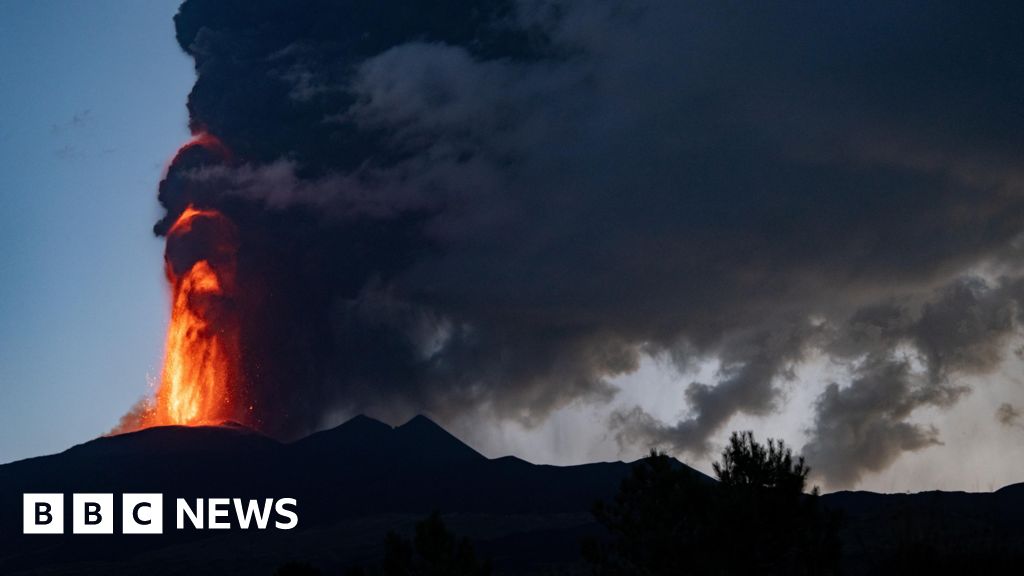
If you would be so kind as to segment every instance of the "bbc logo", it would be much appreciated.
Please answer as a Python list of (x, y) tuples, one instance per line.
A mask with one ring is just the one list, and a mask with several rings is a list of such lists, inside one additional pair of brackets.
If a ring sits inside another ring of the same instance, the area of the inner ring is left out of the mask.
[[(114, 494), (76, 494), (72, 494), (72, 530), (74, 534), (114, 534)], [(64, 495), (59, 493), (23, 494), (23, 534), (63, 534), (65, 525), (64, 504)], [(163, 494), (122, 494), (121, 532), (125, 534), (161, 534), (163, 529)]]

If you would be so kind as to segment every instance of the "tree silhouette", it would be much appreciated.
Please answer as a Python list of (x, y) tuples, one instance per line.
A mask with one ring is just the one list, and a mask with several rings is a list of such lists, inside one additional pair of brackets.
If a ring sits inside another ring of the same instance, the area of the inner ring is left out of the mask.
[(820, 508), (817, 487), (805, 495), (806, 480), (809, 470), (802, 457), (796, 459), (782, 441), (769, 440), (767, 446), (757, 443), (751, 431), (733, 433), (720, 461), (712, 465), (719, 482), (716, 487), (718, 508), (717, 512), (719, 545), (735, 551), (719, 564), (729, 567), (727, 573), (740, 574), (744, 573), (811, 575), (836, 573), (839, 559), (838, 518)]
[(634, 467), (630, 476), (623, 480), (619, 491), (609, 503), (599, 502), (594, 507), (595, 518), (607, 528), (612, 537), (609, 542), (590, 539), (584, 543), (584, 557), (594, 566), (594, 574), (599, 576), (672, 575), (692, 573), (695, 567), (704, 564), (713, 508), (710, 504), (711, 488), (665, 454), (652, 451), (649, 457), (641, 461)]
[(791, 450), (780, 440), (769, 439), (766, 447), (755, 441), (752, 431), (732, 432), (729, 444), (722, 454), (721, 461), (713, 463), (712, 467), (720, 483), (732, 489), (769, 491), (776, 494), (799, 495), (803, 493), (809, 471), (802, 456), (794, 461)]
[(664, 454), (655, 452), (637, 464), (612, 501), (595, 505), (594, 516), (608, 531), (609, 539), (584, 542), (584, 554), (597, 576), (650, 576), (690, 574), (737, 575), (741, 574), (820, 575), (836, 573), (839, 554), (836, 517), (819, 508), (817, 490), (804, 494), (808, 469), (802, 458), (795, 458), (781, 441), (769, 440), (767, 447), (758, 443), (750, 432), (734, 433), (719, 462), (713, 464), (718, 483), (695, 474)]

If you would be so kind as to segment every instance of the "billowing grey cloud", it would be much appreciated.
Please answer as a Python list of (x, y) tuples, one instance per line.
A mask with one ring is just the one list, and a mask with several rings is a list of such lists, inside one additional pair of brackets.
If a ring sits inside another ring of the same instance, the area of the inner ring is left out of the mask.
[(882, 471), (904, 451), (914, 451), (940, 443), (935, 427), (908, 422), (909, 418), (915, 409), (924, 406), (950, 406), (965, 389), (931, 384), (925, 379), (913, 374), (908, 361), (902, 359), (869, 357), (857, 370), (855, 378), (847, 388), (841, 388), (835, 383), (830, 384), (818, 399), (812, 440), (802, 451), (832, 488), (854, 486), (863, 473)]
[(1003, 403), (997, 408), (995, 416), (998, 422), (1004, 426), (1011, 427), (1018, 427), (1022, 425), (1020, 421), (1022, 415), (1020, 409), (1009, 403)]
[[(1016, 335), (1019, 249), (1024, 213), (1019, 152), (1021, 128), (1020, 9), (929, 2), (785, 5), (666, 2), (495, 0), (295, 2), (187, 0), (176, 20), (178, 41), (196, 61), (197, 81), (188, 101), (193, 127), (216, 135), (232, 152), (227, 162), (173, 165), (160, 197), (168, 212), (159, 232), (189, 203), (221, 209), (240, 229), (239, 282), (257, 296), (247, 305), (243, 347), (249, 386), (266, 405), (266, 429), (287, 436), (318, 426), (331, 411), (429, 412), (444, 420), (474, 408), (530, 424), (576, 401), (606, 402), (615, 392), (608, 380), (635, 370), (644, 354), (669, 355), (682, 367), (703, 360), (719, 362), (718, 379), (679, 387), (691, 413), (679, 423), (659, 421), (639, 409), (617, 413), (612, 423), (625, 442), (665, 444), (698, 455), (734, 414), (768, 415), (781, 403), (780, 386), (796, 365), (817, 354), (856, 368), (847, 387), (829, 387), (819, 402), (808, 453), (827, 477), (844, 482), (887, 465), (901, 452), (935, 444), (937, 432), (909, 421), (918, 406), (949, 406), (964, 392), (957, 376), (990, 372)], [(920, 372), (898, 357), (903, 346), (914, 351)]]
[[(976, 277), (964, 277), (933, 291), (926, 291), (927, 300), (905, 297), (858, 310), (825, 349), (832, 358), (852, 364), (854, 377), (847, 389), (831, 383), (817, 401), (816, 418), (804, 453), (831, 487), (853, 486), (864, 473), (877, 472), (889, 465), (904, 451), (914, 451), (938, 443), (938, 430), (909, 422), (914, 410), (924, 407), (948, 407), (969, 390), (961, 381), (965, 375), (992, 373), (1002, 361), (1010, 341), (1019, 336), (1019, 282), (1003, 279), (992, 284)], [(921, 367), (912, 371), (915, 360)]]
[(658, 421), (638, 407), (615, 412), (611, 419), (611, 427), (618, 432), (619, 442), (627, 444), (651, 445), (701, 456), (707, 455), (712, 448), (708, 441), (710, 434), (724, 426), (735, 413), (740, 412), (756, 415), (767, 415), (775, 409), (779, 394), (774, 380), (780, 376), (792, 378), (791, 367), (801, 361), (807, 348), (813, 341), (817, 331), (812, 325), (778, 326), (773, 330), (743, 336), (741, 341), (726, 341), (716, 355), (721, 359), (715, 385), (693, 381), (685, 389), (685, 399), (693, 414), (688, 418), (671, 425)]

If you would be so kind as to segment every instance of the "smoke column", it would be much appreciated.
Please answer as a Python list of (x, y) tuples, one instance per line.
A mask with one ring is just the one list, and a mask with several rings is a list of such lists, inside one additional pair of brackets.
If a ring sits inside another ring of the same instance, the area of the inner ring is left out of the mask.
[[(771, 416), (784, 404), (798, 366), (817, 359), (835, 368), (829, 382), (811, 383), (818, 398), (807, 417), (809, 462), (843, 485), (888, 466), (903, 454), (940, 445), (942, 429), (920, 415), (946, 411), (972, 390), (966, 378), (992, 375), (1019, 337), (1024, 271), (1020, 240), (1024, 227), (1020, 135), (1024, 134), (1021, 7), (929, 2), (788, 5), (599, 0), (186, 0), (175, 19), (176, 40), (195, 61), (196, 80), (187, 102), (195, 142), (179, 151), (159, 189), (166, 214), (154, 230), (167, 239), (168, 276), (175, 294), (167, 361), (151, 422), (235, 419), (282, 438), (298, 436), (358, 411), (396, 420), (423, 411), (443, 421), (474, 413), (483, 421), (537, 424), (562, 407), (582, 403), (605, 405), (616, 397), (616, 377), (631, 373), (649, 356), (678, 368), (680, 416), (669, 422), (629, 405), (595, 427), (631, 444), (703, 456), (736, 415)], [(706, 381), (694, 381), (694, 365), (715, 366)]]

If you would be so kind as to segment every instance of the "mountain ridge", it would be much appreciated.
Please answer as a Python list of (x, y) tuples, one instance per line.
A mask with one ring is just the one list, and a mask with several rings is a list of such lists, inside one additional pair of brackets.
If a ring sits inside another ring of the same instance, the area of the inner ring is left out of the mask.
[[(533, 464), (514, 455), (486, 458), (427, 417), (418, 417), (396, 427), (362, 415), (287, 444), (240, 426), (158, 427), (90, 440), (59, 453), (0, 464), (0, 573), (64, 574), (93, 572), (80, 567), (102, 565), (104, 574), (178, 574), (167, 562), (168, 550), (185, 550), (191, 556), (224, 565), (230, 554), (212, 543), (228, 540), (241, 547), (259, 546), (263, 560), (231, 558), (235, 575), (258, 573), (263, 561), (288, 561), (293, 544), (300, 543), (331, 566), (362, 557), (383, 541), (384, 531), (409, 529), (416, 519), (438, 510), (497, 559), (516, 567), (511, 574), (544, 573), (548, 561), (579, 568), (579, 537), (601, 533), (590, 512), (595, 501), (611, 499), (636, 462), (599, 462), (566, 466)], [(73, 493), (113, 493), (117, 509), (120, 493), (164, 493), (166, 523), (173, 498), (297, 498), (301, 528), (287, 535), (233, 531), (217, 533), (167, 528), (161, 537), (143, 538), (117, 534), (99, 537), (21, 536), (20, 511), (22, 493), (64, 493), (66, 507)], [(952, 535), (1001, 534), (1009, 546), (1024, 546), (1024, 528), (1016, 521), (1024, 511), (1024, 484), (1012, 484), (988, 493), (930, 491), (914, 494), (881, 494), (864, 491), (843, 491), (822, 495), (822, 503), (844, 514), (848, 573), (870, 573), (871, 560), (900, 526), (940, 527)], [(342, 543), (318, 540), (329, 533), (348, 540)], [(676, 460), (676, 464), (713, 483), (709, 477)], [(527, 566), (534, 553), (546, 560)]]
[[(287, 450), (298, 447), (323, 449), (327, 448), (352, 449), (359, 440), (368, 452), (397, 448), (416, 449), (414, 433), (429, 434), (434, 441), (447, 442), (442, 446), (432, 446), (443, 455), (458, 455), (467, 460), (480, 459), (492, 462), (515, 460), (532, 466), (564, 469), (601, 464), (619, 464), (632, 465), (647, 459), (600, 461), (577, 464), (537, 464), (514, 454), (492, 457), (483, 455), (425, 415), (415, 415), (405, 422), (394, 426), (364, 414), (358, 414), (341, 423), (288, 442), (279, 441), (252, 428), (235, 422), (194, 426), (171, 425), (150, 427), (125, 433), (103, 435), (72, 446), (60, 452), (29, 457), (0, 464), (0, 475), (6, 468), (61, 456), (93, 451), (89, 456), (122, 452), (144, 450), (151, 454), (162, 455), (186, 448), (192, 444), (171, 443), (187, 435), (197, 442), (201, 452), (228, 448), (279, 448)], [(990, 491), (944, 490), (940, 489), (892, 493), (853, 489), (846, 489), (823, 493), (824, 496), (851, 496), (855, 495), (894, 496), (937, 494), (992, 494), (1019, 491), (1024, 495), (1024, 481), (1005, 485)], [(710, 476), (674, 458), (674, 461), (701, 477), (711, 480)], [(379, 443), (388, 437), (404, 440), (397, 445), (390, 442)], [(240, 440), (240, 446), (224, 446), (232, 439)]]

